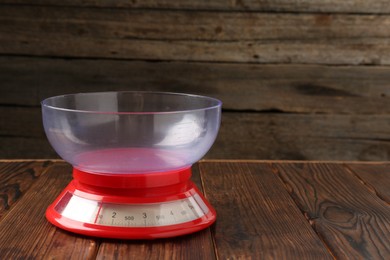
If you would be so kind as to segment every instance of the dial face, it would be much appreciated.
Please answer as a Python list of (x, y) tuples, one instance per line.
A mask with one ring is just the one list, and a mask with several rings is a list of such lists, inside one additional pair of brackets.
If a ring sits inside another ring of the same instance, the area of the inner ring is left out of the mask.
[(166, 226), (184, 223), (200, 218), (207, 214), (209, 210), (198, 194), (185, 198), (172, 201), (153, 203), (136, 204), (114, 203), (108, 203), (87, 199), (68, 192), (60, 199), (54, 209), (64, 217), (80, 222), (105, 226), (126, 227), (151, 227)]

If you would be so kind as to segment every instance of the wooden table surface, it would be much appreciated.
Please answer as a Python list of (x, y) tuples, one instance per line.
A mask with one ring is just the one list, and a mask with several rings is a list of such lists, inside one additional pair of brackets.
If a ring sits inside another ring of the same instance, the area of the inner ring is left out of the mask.
[(175, 238), (145, 241), (102, 239), (76, 235), (57, 228), (46, 221), (44, 214), (47, 207), (71, 179), (71, 166), (61, 161), (25, 160), (0, 161), (0, 259), (7, 259), (264, 259), (268, 258), (277, 259), (390, 259), (390, 163), (308, 162), (264, 161), (202, 161), (193, 167), (193, 179), (203, 191), (218, 213), (217, 222), (210, 228), (193, 234)]

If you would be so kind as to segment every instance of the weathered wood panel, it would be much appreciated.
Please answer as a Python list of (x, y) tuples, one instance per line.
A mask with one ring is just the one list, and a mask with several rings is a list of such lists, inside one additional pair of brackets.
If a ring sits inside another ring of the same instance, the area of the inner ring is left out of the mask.
[[(43, 0), (0, 0), (0, 91), (0, 109), (3, 113), (0, 117), (0, 157), (13, 158), (21, 156), (33, 158), (55, 156), (43, 134), (38, 105), (43, 98), (59, 94), (90, 91), (119, 90), (156, 90), (204, 94), (220, 98), (224, 103), (224, 111), (261, 111), (261, 114), (228, 115), (228, 120), (224, 120), (220, 137), (209, 154), (209, 158), (326, 159), (371, 160), (385, 160), (389, 158), (388, 136), (384, 134), (389, 126), (383, 116), (389, 115), (390, 71), (390, 8), (384, 0), (369, 1), (349, 0), (340, 3), (334, 0), (292, 1), (287, 0), (265, 1), (246, 0), (242, 1), (110, 1), (90, 0), (79, 2), (72, 0), (59, 1)], [(311, 115), (300, 117), (297, 128), (292, 114), (271, 119), (274, 113), (294, 113), (352, 115), (332, 118), (319, 115), (317, 119), (326, 121), (323, 125)], [(355, 120), (362, 120), (377, 130), (364, 130), (371, 135), (354, 136)], [(286, 135), (281, 132), (283, 121), (301, 134)], [(375, 115), (370, 121), (354, 115)], [(331, 134), (327, 127), (340, 131)], [(251, 137), (258, 141), (257, 145), (251, 144)], [(278, 127), (269, 126), (277, 120)], [(263, 120), (264, 113), (271, 114)], [(342, 127), (334, 126), (341, 121)]]
[(284, 189), (282, 181), (275, 176), (268, 164), (240, 163), (204, 163), (200, 164), (201, 176), (205, 184), (205, 194), (218, 213), (218, 219), (213, 232), (215, 243), (217, 249), (217, 259), (333, 259), (304, 218), (289, 195)]
[[(238, 135), (232, 135), (233, 138), (241, 137), (250, 141), (254, 135), (245, 136), (249, 133), (258, 132), (258, 134), (274, 133), (278, 133), (282, 136), (295, 135), (310, 138), (311, 137), (336, 138), (344, 139), (349, 138), (359, 140), (370, 140), (385, 141), (390, 138), (390, 115), (372, 115), (368, 116), (362, 115), (329, 115), (323, 114), (319, 115), (313, 114), (305, 114), (251, 113), (224, 112), (222, 116), (222, 136), (225, 130), (230, 133), (236, 130)], [(18, 108), (18, 113), (15, 113), (15, 117), (4, 117), (8, 120), (0, 120), (9, 124), (3, 127), (1, 134), (7, 134), (11, 136), (40, 137), (44, 136), (42, 123), (40, 122), (41, 112), (41, 108)], [(22, 120), (32, 120), (25, 123), (34, 126), (20, 129), (18, 123)], [(5, 115), (12, 108), (2, 107), (0, 110), (0, 115)], [(247, 132), (243, 131), (247, 127), (252, 130)], [(254, 127), (250, 127), (252, 123)], [(376, 127), (372, 127), (374, 123)], [(259, 131), (262, 130), (267, 132)]]
[[(63, 231), (49, 224), (43, 217), (45, 208), (71, 178), (71, 166), (57, 161), (45, 174), (37, 174), (38, 178), (32, 186), (5, 217), (0, 220), (0, 255), (5, 259), (120, 259), (124, 258), (161, 259), (198, 259), (205, 256), (209, 259), (240, 259), (244, 258), (261, 259), (332, 259), (332, 255), (339, 259), (361, 258), (368, 259), (386, 259), (390, 252), (390, 233), (389, 205), (381, 199), (353, 173), (345, 168), (344, 164), (259, 162), (205, 161), (200, 163), (200, 177), (195, 166), (195, 176), (201, 178), (206, 191), (206, 195), (217, 210), (219, 215), (216, 223), (209, 229), (182, 237), (149, 241), (126, 241), (91, 238)], [(3, 169), (10, 169), (17, 165), (23, 168), (30, 162), (6, 162)], [(374, 171), (379, 164), (372, 164), (365, 166), (361, 165), (367, 172), (372, 165)], [(27, 183), (31, 176), (23, 174), (21, 181)], [(198, 239), (206, 233), (212, 236), (204, 240)]]
[(26, 138), (35, 137), (44, 137), (42, 118), (41, 113), (41, 109), (37, 107), (28, 108), (28, 107), (0, 107), (1, 114), (0, 117), (0, 126), (1, 124), (0, 132), (0, 136), (17, 137), (22, 137)]
[(366, 185), (372, 189), (374, 193), (385, 201), (390, 204), (390, 179), (386, 177), (390, 174), (390, 164), (375, 164), (371, 165), (361, 164), (346, 164)]
[(43, 259), (54, 258), (65, 255), (71, 259), (88, 259), (96, 254), (97, 244), (94, 240), (77, 236), (71, 236), (65, 235), (68, 241), (64, 241), (64, 232), (59, 230), (48, 222), (44, 217), (45, 211), (48, 206), (68, 183), (71, 178), (71, 170), (70, 165), (60, 163), (50, 168), (45, 174), (43, 174), (39, 179), (23, 197), (12, 209), (9, 213), (5, 215), (0, 223), (1, 234), (0, 239), (1, 256), (5, 259)]
[[(390, 115), (335, 115), (259, 113), (244, 113), (224, 112), (222, 116), (222, 123), (218, 138), (206, 158), (252, 159), (286, 159), (309, 160), (376, 160), (383, 161), (390, 160)], [(38, 122), (40, 118), (40, 108), (25, 108), (33, 113), (20, 114), (16, 117), (8, 119), (16, 122), (8, 124), (14, 128), (4, 128), (8, 133), (0, 138), (0, 153), (5, 158), (49, 158), (56, 155), (46, 140), (40, 123), (36, 123), (30, 128), (19, 128), (17, 123), (30, 122)], [(0, 113), (1, 116), (7, 113)], [(30, 118), (25, 118), (28, 114)]]
[(373, 115), (369, 116), (359, 115), (354, 116), (344, 115), (321, 115), (273, 114), (241, 113), (224, 113), (222, 120), (222, 125), (217, 140), (207, 158), (270, 159), (325, 160), (389, 160), (390, 156), (389, 131), (390, 115)]
[(77, 8), (15, 6), (3, 6), (0, 10), (1, 32), (3, 37), (15, 35), (20, 39), (23, 35), (36, 38), (45, 33), (47, 39), (50, 36), (79, 38), (77, 39), (93, 38), (97, 40), (114, 39), (123, 41), (130, 40), (162, 40), (231, 41), (250, 41), (273, 40), (285, 41), (326, 40), (365, 38), (384, 38), (390, 36), (390, 16), (384, 15), (328, 14), (305, 14), (277, 13), (234, 12), (175, 11), (149, 10)]
[(106, 240), (102, 241), (97, 254), (96, 259), (100, 260), (121, 259), (162, 259), (166, 260), (177, 259), (191, 259), (196, 260), (200, 259), (211, 260), (215, 259), (215, 256), (213, 244), (209, 229), (197, 233), (181, 237), (166, 239), (161, 239), (150, 241), (130, 241)]
[(336, 0), (276, 0), (272, 1), (266, 0), (232, 0), (234, 1), (218, 0), (211, 1), (203, 0), (194, 1), (188, 0), (175, 1), (169, 0), (144, 0), (140, 1), (116, 0), (85, 0), (81, 1), (73, 0), (65, 0), (61, 1), (51, 0), (0, 0), (0, 3), (18, 4), (41, 5), (70, 6), (115, 7), (133, 8), (170, 9), (209, 10), (236, 11), (267, 11), (290, 12), (323, 12), (328, 13), (332, 12), (341, 13), (390, 13), (390, 9), (387, 0), (373, 0), (369, 1), (359, 0), (346, 0), (341, 2)]
[[(390, 68), (386, 66), (342, 66), (300, 65), (225, 64), (213, 63), (161, 62), (126, 61), (120, 60), (73, 60), (38, 58), (0, 57), (0, 91), (0, 104), (16, 106), (38, 106), (42, 99), (51, 96), (69, 93), (116, 90), (154, 90), (202, 94), (216, 97), (222, 100), (224, 109), (229, 110), (277, 111), (299, 113), (374, 114), (390, 114)], [(0, 120), (5, 129), (10, 128), (6, 124), (9, 119), (23, 117), (23, 113), (32, 113), (28, 109), (4, 108)], [(35, 116), (24, 127), (34, 128), (42, 122)]]
[(16, 202), (20, 199), (33, 184), (37, 179), (47, 168), (51, 163), (50, 161), (34, 162), (12, 162), (0, 161), (0, 218), (9, 210), (13, 207)]
[(120, 9), (90, 9), (80, 8), (3, 6), (0, 10), (0, 54), (10, 54), (67, 57), (82, 57), (126, 59), (200, 61), (271, 63), (362, 64), (386, 65), (390, 64), (389, 27), (390, 20), (388, 16), (324, 15), (320, 14), (312, 15), (193, 12), (132, 11)]
[(352, 174), (341, 165), (319, 164), (280, 164), (275, 166), (275, 170), (283, 180), (297, 204), (333, 254), (338, 259), (386, 259), (390, 254), (390, 206), (374, 194)]
[(46, 38), (42, 34), (39, 38), (19, 37), (15, 36), (0, 39), (0, 53), (10, 55), (23, 55), (77, 58), (101, 58), (124, 59), (158, 61), (160, 60), (214, 62), (253, 63), (293, 64), (291, 63), (310, 64), (349, 65), (390, 65), (390, 40), (384, 39), (334, 40), (336, 41), (306, 42), (293, 41), (289, 42), (261, 42), (255, 41), (225, 42), (188, 41), (130, 40), (126, 41), (106, 39), (98, 40), (94, 38), (86, 38), (82, 39), (62, 37), (54, 37)]
[(54, 158), (58, 158), (58, 156), (55, 152), (51, 147), (46, 138), (34, 138), (18, 137), (0, 136), (0, 157), (3, 159), (27, 159)]

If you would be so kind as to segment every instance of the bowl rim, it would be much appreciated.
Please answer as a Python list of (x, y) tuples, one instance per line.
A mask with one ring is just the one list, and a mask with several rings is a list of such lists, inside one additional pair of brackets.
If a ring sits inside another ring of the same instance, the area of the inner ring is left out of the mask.
[[(175, 92), (153, 91), (103, 91), (101, 92), (83, 92), (67, 94), (53, 96), (43, 99), (41, 103), (42, 108), (52, 109), (54, 110), (68, 112), (81, 113), (96, 114), (129, 115), (156, 114), (176, 114), (192, 112), (210, 110), (222, 107), (222, 101), (218, 99), (211, 97), (202, 95), (182, 93)], [(73, 109), (56, 106), (51, 105), (47, 104), (49, 100), (58, 98), (65, 97), (80, 95), (85, 95), (108, 94), (112, 94), (114, 93), (121, 93), (146, 94), (151, 94), (172, 95), (186, 97), (199, 98), (212, 101), (213, 105), (208, 106), (203, 108), (189, 109), (182, 110), (164, 111), (120, 111), (122, 112), (114, 111), (99, 111), (93, 110)]]

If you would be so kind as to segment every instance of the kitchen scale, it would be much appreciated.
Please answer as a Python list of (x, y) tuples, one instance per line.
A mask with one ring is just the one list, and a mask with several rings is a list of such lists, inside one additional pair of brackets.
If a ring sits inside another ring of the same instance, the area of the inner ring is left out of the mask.
[(49, 141), (58, 154), (73, 166), (73, 179), (46, 211), (46, 218), (57, 227), (76, 233), (100, 237), (127, 239), (150, 239), (170, 237), (192, 233), (212, 225), (216, 219), (216, 212), (191, 180), (191, 166), (201, 158), (211, 148), (219, 130), (221, 114), (221, 102), (213, 98), (195, 95), (159, 92), (124, 92), (81, 93), (58, 96), (42, 100), (42, 109), (44, 128)]

